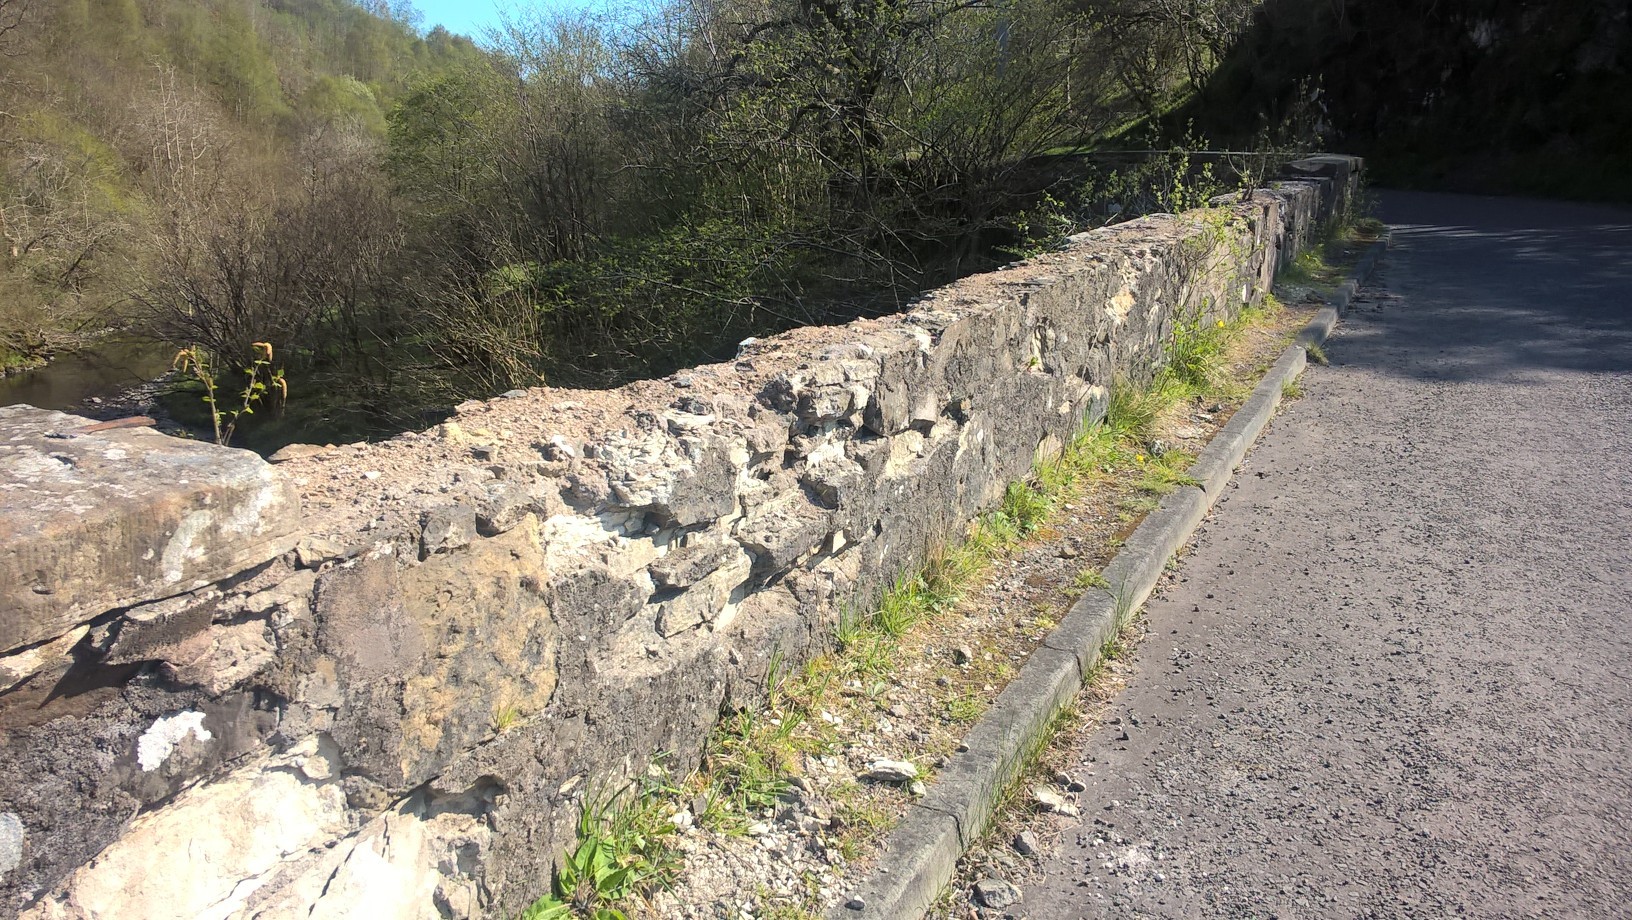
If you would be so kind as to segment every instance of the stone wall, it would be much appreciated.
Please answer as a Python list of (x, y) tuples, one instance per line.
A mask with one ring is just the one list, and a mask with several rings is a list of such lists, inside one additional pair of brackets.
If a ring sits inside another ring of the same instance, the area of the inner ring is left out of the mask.
[(1075, 237), (1065, 249), (930, 293), (894, 316), (746, 341), (735, 360), (609, 391), (526, 390), (463, 405), (449, 423), (379, 444), (285, 449), (271, 468), (248, 454), (21, 407), (0, 410), (0, 913), (37, 917), (510, 917), (544, 892), (585, 796), (665, 753), (671, 769), (689, 770), (723, 707), (752, 702), (773, 653), (797, 660), (824, 647), (844, 606), (860, 605), (997, 500), (1009, 482), (1103, 411), (1112, 380), (1149, 378), (1177, 318), (1222, 318), (1265, 291), (1273, 275), (1352, 194), (1359, 161), (1334, 156), (1297, 163), (1284, 182), (1214, 212), (1152, 217)]

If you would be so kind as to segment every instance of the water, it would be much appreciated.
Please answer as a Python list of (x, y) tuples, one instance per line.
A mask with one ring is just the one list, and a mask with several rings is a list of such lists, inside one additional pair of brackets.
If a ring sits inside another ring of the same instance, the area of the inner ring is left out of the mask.
[(94, 343), (80, 351), (62, 354), (46, 366), (0, 380), (0, 406), (26, 404), (45, 409), (71, 410), (93, 397), (105, 399), (161, 376), (169, 370), (176, 349), (172, 346), (147, 340), (112, 339)]

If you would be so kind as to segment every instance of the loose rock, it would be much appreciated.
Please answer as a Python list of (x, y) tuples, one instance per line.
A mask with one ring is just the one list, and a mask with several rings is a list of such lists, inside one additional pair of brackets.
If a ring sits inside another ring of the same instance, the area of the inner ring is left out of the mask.
[(1030, 831), (1026, 831), (1017, 835), (1013, 841), (1013, 847), (1021, 856), (1032, 857), (1037, 855), (1040, 851), (1038, 840), (1034, 833)]
[(918, 775), (918, 768), (910, 762), (880, 759), (871, 762), (862, 778), (878, 782), (903, 783), (910, 782), (916, 779)]
[(1021, 892), (1013, 885), (1003, 880), (988, 878), (977, 882), (974, 887), (974, 894), (978, 903), (987, 908), (1002, 909), (1021, 902)]

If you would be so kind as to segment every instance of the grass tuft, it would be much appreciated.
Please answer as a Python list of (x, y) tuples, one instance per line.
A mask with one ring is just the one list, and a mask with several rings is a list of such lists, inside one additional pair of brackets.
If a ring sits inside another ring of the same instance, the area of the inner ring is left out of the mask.
[(513, 727), (520, 721), (521, 713), (518, 707), (514, 705), (504, 705), (496, 708), (492, 721), (493, 728), (496, 733), (504, 733)]
[(639, 780), (615, 792), (587, 800), (578, 824), (577, 843), (555, 876), (551, 892), (521, 913), (520, 920), (564, 920), (575, 917), (591, 920), (628, 920), (623, 907), (673, 883), (683, 863), (669, 839), (678, 829), (670, 819), (675, 810), (669, 803), (674, 791), (660, 775)]

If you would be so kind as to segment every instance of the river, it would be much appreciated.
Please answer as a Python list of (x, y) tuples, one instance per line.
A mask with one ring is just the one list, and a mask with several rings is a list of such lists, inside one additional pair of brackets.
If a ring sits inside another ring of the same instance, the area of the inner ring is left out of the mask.
[(0, 406), (27, 404), (40, 408), (70, 411), (80, 408), (89, 400), (115, 398), (166, 373), (175, 354), (174, 346), (148, 340), (111, 339), (93, 343), (81, 350), (62, 353), (45, 366), (0, 380)]

